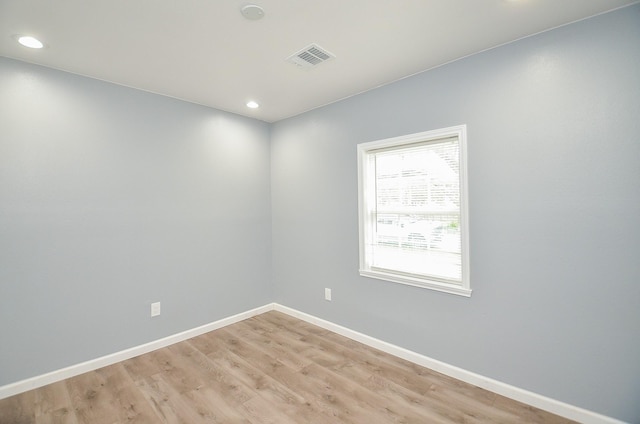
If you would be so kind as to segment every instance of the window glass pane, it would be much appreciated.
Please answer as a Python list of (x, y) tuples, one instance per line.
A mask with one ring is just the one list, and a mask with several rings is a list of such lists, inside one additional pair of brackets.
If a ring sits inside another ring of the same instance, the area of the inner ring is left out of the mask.
[(375, 205), (371, 221), (374, 223), (371, 258), (371, 266), (413, 274), (425, 275), (447, 280), (461, 281), (461, 259), (459, 149), (457, 139), (432, 143), (375, 153)]

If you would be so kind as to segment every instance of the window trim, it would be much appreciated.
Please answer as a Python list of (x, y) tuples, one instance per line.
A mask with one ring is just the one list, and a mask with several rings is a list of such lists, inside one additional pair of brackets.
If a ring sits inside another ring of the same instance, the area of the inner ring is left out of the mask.
[[(359, 272), (361, 276), (379, 279), (458, 295), (470, 297), (472, 292), (470, 285), (468, 199), (466, 124), (451, 127), (357, 144), (358, 166), (358, 208), (359, 230)], [(365, 229), (370, 220), (368, 216), (366, 196), (372, 191), (368, 188), (370, 170), (368, 164), (368, 157), (371, 152), (391, 148), (406, 147), (411, 144), (434, 142), (457, 136), (459, 145), (460, 208), (461, 252), (461, 284), (448, 283), (427, 277), (375, 268), (367, 264), (366, 249), (368, 233)]]

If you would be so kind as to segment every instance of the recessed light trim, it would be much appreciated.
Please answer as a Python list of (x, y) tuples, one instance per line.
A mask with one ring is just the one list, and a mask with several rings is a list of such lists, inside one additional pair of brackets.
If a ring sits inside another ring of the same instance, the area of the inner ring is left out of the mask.
[(259, 104), (256, 102), (252, 100), (253, 101), (248, 101), (246, 104), (246, 106), (252, 109), (255, 109), (259, 107)]
[(23, 46), (34, 49), (40, 49), (44, 47), (44, 43), (32, 36), (22, 35), (17, 35), (16, 40)]

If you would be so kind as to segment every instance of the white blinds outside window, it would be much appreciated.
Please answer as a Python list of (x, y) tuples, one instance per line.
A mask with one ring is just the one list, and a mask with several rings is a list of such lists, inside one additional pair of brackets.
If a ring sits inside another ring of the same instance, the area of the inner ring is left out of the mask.
[(390, 280), (412, 284), (422, 285), (466, 295), (470, 294), (464, 263), (466, 242), (464, 233), (466, 229), (465, 204), (462, 187), (464, 179), (461, 139), (465, 134), (464, 130), (456, 127), (439, 137), (429, 133), (417, 134), (431, 137), (408, 137), (364, 144), (360, 146), (361, 233), (361, 275), (383, 278), (391, 274)]

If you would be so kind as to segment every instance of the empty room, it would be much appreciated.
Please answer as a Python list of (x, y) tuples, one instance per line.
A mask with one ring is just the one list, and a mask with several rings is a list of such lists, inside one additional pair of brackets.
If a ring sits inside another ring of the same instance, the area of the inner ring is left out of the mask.
[(640, 2), (628, 0), (263, 0), (254, 3), (232, 0), (0, 0), (0, 424), (83, 423), (640, 423)]

